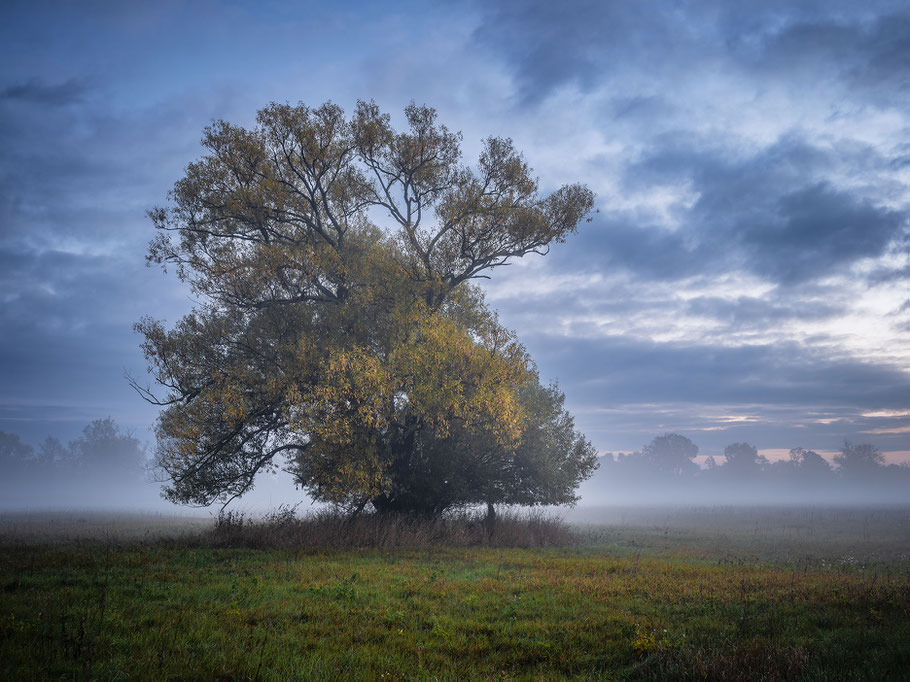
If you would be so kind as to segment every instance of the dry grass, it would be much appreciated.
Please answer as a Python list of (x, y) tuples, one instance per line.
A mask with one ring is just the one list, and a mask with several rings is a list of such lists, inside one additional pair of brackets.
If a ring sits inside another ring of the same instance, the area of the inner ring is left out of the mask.
[(471, 547), (479, 546), (528, 548), (572, 545), (577, 543), (578, 536), (567, 523), (558, 518), (535, 512), (523, 514), (508, 512), (498, 514), (494, 524), (490, 526), (482, 513), (462, 512), (429, 519), (415, 516), (368, 514), (353, 517), (334, 510), (321, 510), (298, 517), (293, 508), (283, 507), (262, 519), (257, 519), (235, 511), (223, 513), (217, 518), (213, 528), (201, 536), (202, 542), (220, 548), (281, 549), (320, 549), (424, 547), (432, 546)]

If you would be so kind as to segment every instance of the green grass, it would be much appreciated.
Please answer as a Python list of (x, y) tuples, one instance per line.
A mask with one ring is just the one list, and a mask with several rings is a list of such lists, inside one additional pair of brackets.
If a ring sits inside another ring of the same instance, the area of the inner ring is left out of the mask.
[[(72, 541), (43, 544), (7, 541), (0, 553), (0, 676), (6, 679), (493, 679), (615, 678), (642, 679), (905, 679), (910, 671), (910, 564), (898, 548), (888, 556), (841, 555), (849, 541), (826, 558), (816, 551), (811, 560), (800, 557), (798, 538), (790, 543), (790, 554), (744, 552), (748, 533), (731, 533), (732, 545), (719, 542), (717, 535), (652, 527), (605, 528), (585, 546), (551, 549), (448, 548), (336, 550), (314, 553), (290, 550), (218, 549), (184, 539), (118, 542)], [(776, 550), (789, 546), (780, 538)]]

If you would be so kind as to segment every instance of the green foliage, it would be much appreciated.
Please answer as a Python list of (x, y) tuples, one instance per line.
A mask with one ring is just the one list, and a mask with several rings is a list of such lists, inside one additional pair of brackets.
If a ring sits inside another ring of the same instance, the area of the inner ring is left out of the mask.
[[(540, 386), (534, 364), (512, 334), (502, 327), (470, 280), (527, 253), (546, 253), (551, 243), (563, 241), (593, 207), (593, 194), (581, 185), (568, 185), (544, 197), (510, 139), (489, 138), (474, 170), (461, 163), (460, 137), (436, 122), (434, 110), (412, 104), (405, 110), (409, 130), (397, 133), (374, 104), (361, 102), (350, 119), (333, 103), (316, 108), (272, 104), (261, 111), (253, 131), (219, 121), (205, 131), (206, 156), (191, 165), (170, 194), (171, 206), (150, 212), (159, 234), (150, 247), (149, 261), (174, 266), (204, 302), (169, 331), (149, 318), (137, 324), (152, 373), (168, 394), (159, 399), (143, 388), (144, 396), (164, 407), (157, 425), (157, 461), (168, 480), (167, 494), (173, 501), (200, 504), (229, 500), (249, 490), (258, 471), (281, 465), (280, 454), (297, 480), (316, 499), (359, 509), (370, 501), (377, 510), (437, 514), (449, 507), (476, 502), (561, 503), (574, 501), (574, 489), (595, 467), (594, 450), (574, 428), (560, 392)], [(371, 221), (379, 211), (388, 215), (393, 229), (381, 230)]]

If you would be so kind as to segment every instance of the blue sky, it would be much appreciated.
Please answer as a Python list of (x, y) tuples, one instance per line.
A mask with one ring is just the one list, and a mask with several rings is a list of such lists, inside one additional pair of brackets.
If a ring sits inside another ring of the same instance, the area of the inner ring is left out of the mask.
[(834, 451), (844, 439), (874, 443), (898, 460), (910, 456), (910, 12), (903, 2), (835, 2), (816, 2), (541, 2), (471, 3), (5, 2), (0, 16), (0, 427), (35, 443), (47, 434), (70, 439), (91, 419), (109, 415), (146, 440), (156, 412), (129, 389), (122, 373), (145, 371), (132, 323), (145, 314), (175, 322), (193, 303), (172, 273), (144, 267), (144, 255), (153, 231), (144, 211), (161, 204), (187, 163), (199, 156), (201, 131), (213, 118), (251, 125), (257, 109), (271, 101), (336, 102), (349, 110), (358, 98), (373, 99), (398, 120), (410, 100), (435, 106), (448, 127), (462, 131), (468, 160), (488, 134), (511, 136), (547, 188), (582, 180), (597, 193), (598, 214), (565, 244), (497, 272), (486, 286), (489, 301), (526, 344), (547, 380), (558, 379), (579, 426), (601, 451), (633, 450), (663, 431), (681, 431), (714, 456), (728, 443), (747, 440), (773, 456), (795, 446)]

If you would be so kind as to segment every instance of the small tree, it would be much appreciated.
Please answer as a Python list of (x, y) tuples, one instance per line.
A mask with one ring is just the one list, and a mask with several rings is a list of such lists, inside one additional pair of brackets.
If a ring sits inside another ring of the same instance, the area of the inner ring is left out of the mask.
[[(167, 394), (160, 398), (137, 386), (148, 399), (164, 407), (157, 424), (157, 461), (169, 481), (165, 494), (174, 501), (201, 504), (232, 499), (252, 488), (257, 472), (284, 464), (313, 498), (360, 509), (369, 503), (378, 510), (437, 514), (451, 506), (476, 502), (559, 503), (574, 501), (574, 488), (596, 465), (592, 447), (574, 428), (558, 390), (540, 386), (535, 366), (513, 335), (502, 327), (471, 280), (528, 253), (545, 254), (552, 243), (564, 240), (591, 209), (594, 195), (582, 185), (567, 185), (543, 197), (527, 165), (508, 139), (488, 138), (475, 170), (461, 163), (460, 137), (436, 122), (433, 109), (411, 105), (405, 111), (408, 129), (399, 133), (373, 103), (360, 102), (351, 118), (330, 102), (317, 108), (272, 104), (261, 111), (253, 131), (219, 122), (207, 129), (203, 142), (208, 151), (173, 188), (170, 207), (150, 212), (159, 234), (150, 247), (149, 261), (174, 266), (204, 302), (170, 331), (148, 318), (137, 325), (152, 372)], [(381, 230), (372, 219), (386, 215), (393, 229)]]
[(34, 465), (34, 449), (26, 443), (22, 442), (17, 434), (7, 433), (0, 430), (0, 474), (5, 478), (20, 475)]
[(128, 476), (138, 477), (143, 473), (145, 462), (145, 451), (137, 439), (128, 434), (122, 434), (112, 418), (96, 419), (83, 428), (82, 436), (70, 442), (67, 454), (54, 439), (49, 438), (41, 448), (45, 457), (53, 456), (56, 464), (69, 464), (85, 472), (110, 478)]
[(38, 450), (37, 457), (38, 465), (45, 470), (51, 470), (59, 468), (64, 468), (73, 464), (73, 454), (72, 449), (65, 446), (56, 438), (49, 436), (41, 443)]

